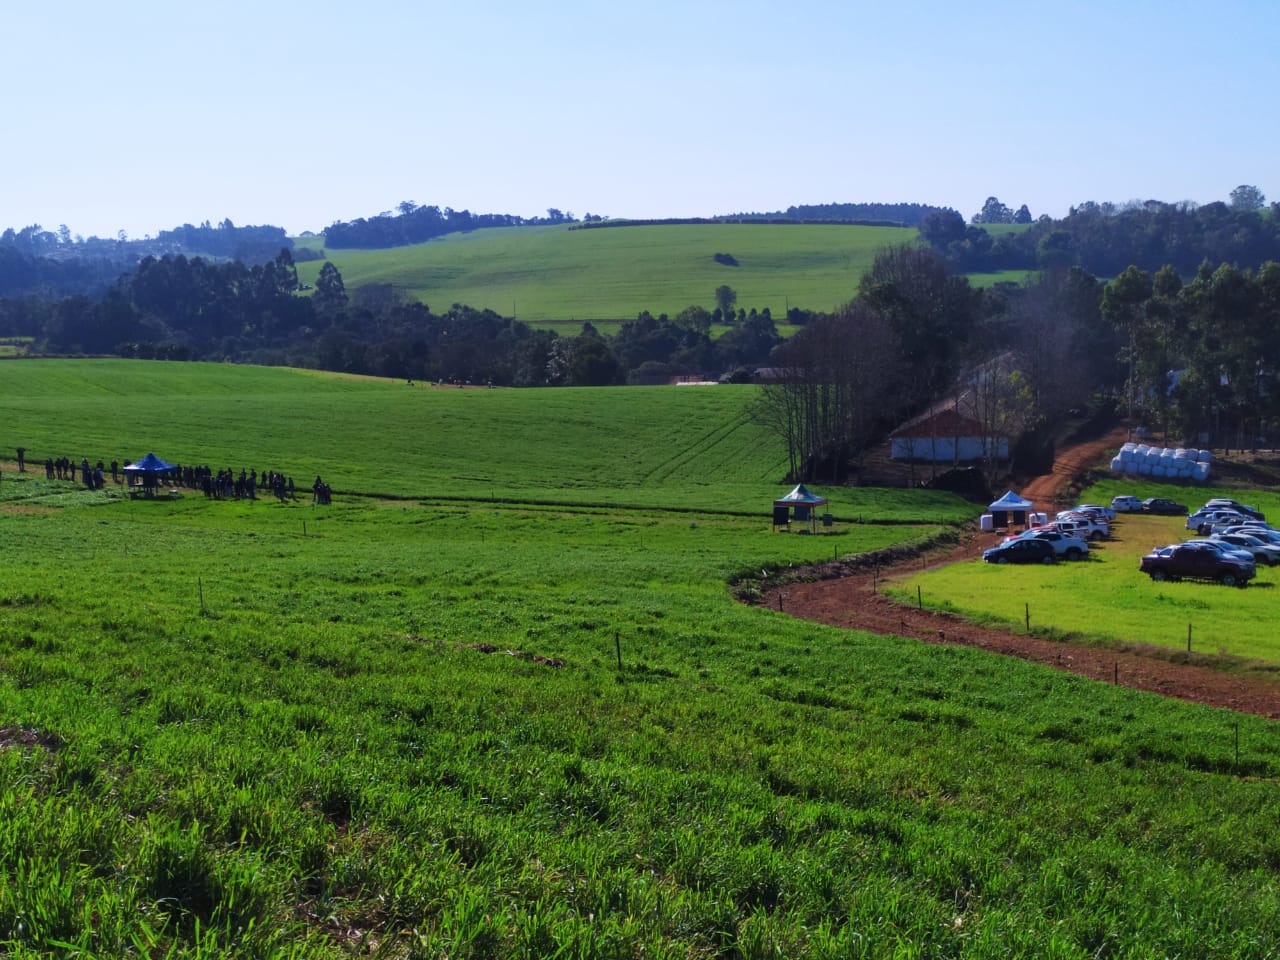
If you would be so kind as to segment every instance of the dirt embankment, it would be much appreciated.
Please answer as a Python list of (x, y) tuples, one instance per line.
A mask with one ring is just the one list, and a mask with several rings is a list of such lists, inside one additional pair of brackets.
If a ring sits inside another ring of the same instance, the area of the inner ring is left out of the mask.
[[(1215, 706), (1280, 719), (1280, 683), (1246, 673), (1233, 673), (1203, 665), (1164, 649), (1131, 646), (1121, 650), (1043, 639), (1012, 631), (982, 627), (955, 616), (895, 603), (878, 592), (880, 582), (902, 573), (972, 559), (981, 541), (976, 526), (962, 534), (958, 544), (891, 562), (889, 566), (853, 571), (836, 563), (810, 572), (824, 579), (790, 582), (767, 589), (757, 602), (794, 616), (836, 626), (939, 643), (963, 644), (1030, 660), (1099, 680)], [(1126, 439), (1122, 427), (1099, 439), (1061, 450), (1055, 458), (1053, 472), (1031, 481), (1019, 492), (1037, 504), (1058, 504), (1082, 474), (1093, 468)]]

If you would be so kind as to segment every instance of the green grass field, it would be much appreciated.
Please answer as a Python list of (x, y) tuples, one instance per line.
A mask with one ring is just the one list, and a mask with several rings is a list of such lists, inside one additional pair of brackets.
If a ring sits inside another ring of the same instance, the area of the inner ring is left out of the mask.
[[(933, 536), (974, 511), (950, 496), (825, 489), (841, 517), (832, 536), (771, 533), (779, 453), (739, 421), (749, 390), (431, 391), (282, 370), (133, 362), (13, 361), (0, 370), (4, 445), (90, 456), (159, 454), (168, 458), (323, 473), (339, 491), (331, 508), (271, 501), (127, 500), (116, 488), (93, 492), (0, 463), (0, 955), (15, 957), (906, 957), (1269, 957), (1279, 955), (1275, 783), (1280, 774), (1280, 742), (1274, 722), (1149, 696), (981, 652), (835, 630), (737, 602), (725, 582), (776, 568)], [(507, 494), (501, 502), (473, 494), (471, 477)]]
[[(1112, 539), (1094, 547), (1088, 563), (1062, 564), (1049, 568), (1008, 568), (984, 564), (976, 549), (973, 561), (904, 579), (896, 588), (899, 596), (913, 600), (919, 591), (929, 602), (973, 618), (1023, 626), (1029, 606), (1034, 627), (1105, 644), (1144, 644), (1185, 651), (1190, 626), (1193, 653), (1261, 661), (1268, 671), (1280, 666), (1280, 639), (1274, 631), (1275, 594), (1280, 585), (1280, 572), (1262, 565), (1247, 590), (1230, 590), (1199, 582), (1154, 583), (1139, 570), (1141, 557), (1155, 547), (1197, 536), (1185, 528), (1185, 518), (1120, 515)], [(1240, 496), (1240, 491), (1214, 487), (1191, 487), (1149, 483), (1137, 488), (1131, 480), (1105, 480), (1082, 494), (1082, 502), (1107, 503), (1119, 493), (1169, 497), (1196, 508), (1214, 496)], [(1266, 513), (1280, 514), (1280, 494), (1250, 490), (1247, 498)]]
[[(551, 320), (576, 326), (585, 320), (621, 321), (635, 318), (642, 310), (674, 316), (691, 304), (715, 309), (715, 288), (726, 283), (737, 292), (739, 308), (768, 309), (780, 323), (790, 306), (827, 312), (854, 298), (861, 277), (880, 248), (915, 241), (915, 229), (848, 226), (715, 224), (709, 225), (649, 226), (570, 230), (563, 226), (487, 229), (417, 245), (386, 250), (326, 250), (349, 289), (370, 283), (389, 283), (441, 312), (456, 302), (487, 309), (537, 325)], [(299, 263), (299, 280), (313, 285), (322, 261)], [(725, 266), (712, 259), (715, 253), (731, 253), (740, 266)], [(323, 238), (298, 240), (299, 246), (321, 247)]]
[(1280, 665), (1280, 639), (1273, 628), (1276, 593), (1280, 577), (1273, 568), (1259, 567), (1257, 579), (1243, 592), (1200, 582), (1154, 583), (1139, 570), (1140, 558), (1153, 547), (1193, 537), (1178, 518), (1134, 517), (1118, 520), (1113, 539), (1092, 548), (1088, 563), (1064, 563), (1048, 568), (1006, 568), (983, 563), (975, 551), (974, 560), (906, 579), (899, 587), (899, 596), (915, 601), (917, 585), (926, 601), (973, 618), (1023, 627), (1028, 606), (1034, 628), (1111, 644), (1145, 644), (1185, 651), (1189, 625), (1192, 629), (1193, 652), (1265, 661), (1272, 670)]

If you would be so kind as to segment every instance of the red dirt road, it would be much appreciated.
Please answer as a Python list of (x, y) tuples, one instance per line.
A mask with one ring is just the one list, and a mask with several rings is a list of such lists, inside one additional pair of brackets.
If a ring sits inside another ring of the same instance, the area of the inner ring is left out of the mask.
[[(795, 581), (767, 590), (758, 602), (798, 617), (835, 626), (938, 643), (964, 644), (1041, 663), (1105, 682), (1114, 683), (1191, 701), (1280, 720), (1280, 682), (1247, 673), (1234, 673), (1182, 661), (1169, 650), (1138, 647), (1117, 650), (1073, 644), (978, 626), (960, 618), (894, 603), (874, 590), (879, 581), (893, 578), (896, 572), (918, 571), (922, 563), (934, 567), (973, 558), (979, 542), (977, 528), (964, 534), (959, 545), (910, 559), (898, 567), (849, 574), (846, 566), (834, 564), (816, 572), (829, 578), (805, 582)], [(1104, 438), (1062, 451), (1055, 459), (1053, 473), (1033, 480), (1019, 492), (1039, 505), (1055, 502), (1081, 473), (1099, 463), (1106, 453), (1126, 439), (1123, 427)]]

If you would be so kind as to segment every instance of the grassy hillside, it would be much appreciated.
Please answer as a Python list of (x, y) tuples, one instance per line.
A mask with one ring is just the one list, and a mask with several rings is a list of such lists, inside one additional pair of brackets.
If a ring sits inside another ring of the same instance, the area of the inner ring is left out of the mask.
[[(328, 249), (328, 256), (341, 272), (348, 289), (367, 283), (389, 283), (441, 311), (456, 302), (493, 310), (532, 323), (632, 319), (642, 310), (673, 315), (693, 304), (715, 309), (714, 289), (725, 283), (737, 291), (740, 308), (768, 308), (779, 322), (790, 307), (828, 311), (854, 297), (860, 277), (880, 248), (915, 240), (915, 229), (825, 225), (714, 224), (570, 230), (565, 226), (480, 230), (414, 246), (374, 251)], [(321, 262), (299, 264), (300, 280), (313, 284)], [(726, 266), (712, 259), (717, 252), (733, 255), (739, 266)], [(298, 245), (322, 245), (319, 238)]]
[[(295, 458), (357, 488), (402, 490), (398, 501), (339, 495), (330, 509), (299, 501), (130, 500), (3, 467), (0, 500), (0, 952), (7, 956), (380, 957), (1266, 957), (1278, 955), (1275, 808), (1280, 749), (1275, 723), (1148, 696), (982, 652), (832, 630), (737, 602), (725, 586), (730, 576), (931, 536), (969, 507), (912, 492), (829, 491), (845, 509), (893, 504), (916, 525), (840, 523), (831, 537), (771, 533), (766, 516), (714, 511), (772, 496), (776, 456), (727, 425), (750, 393), (726, 391), (419, 391), (383, 382), (205, 365), (9, 361), (0, 365), (0, 446), (91, 454), (140, 445), (166, 456), (289, 468)], [(547, 504), (574, 444), (580, 480), (618, 504)], [(464, 471), (512, 494), (501, 504), (467, 496)]]

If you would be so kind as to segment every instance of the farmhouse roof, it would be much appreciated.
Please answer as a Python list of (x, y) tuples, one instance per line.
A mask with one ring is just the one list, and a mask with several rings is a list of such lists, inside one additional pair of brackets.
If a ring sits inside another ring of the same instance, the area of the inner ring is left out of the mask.
[(945, 437), (958, 436), (979, 436), (983, 434), (980, 422), (975, 418), (966, 415), (955, 409), (954, 401), (948, 400), (945, 406), (936, 407), (905, 423), (891, 434), (891, 438), (925, 438), (933, 436)]

